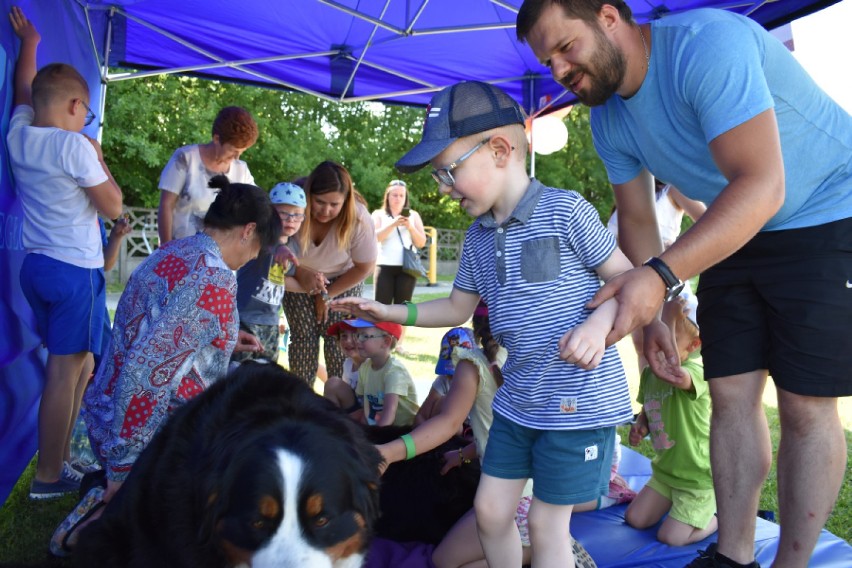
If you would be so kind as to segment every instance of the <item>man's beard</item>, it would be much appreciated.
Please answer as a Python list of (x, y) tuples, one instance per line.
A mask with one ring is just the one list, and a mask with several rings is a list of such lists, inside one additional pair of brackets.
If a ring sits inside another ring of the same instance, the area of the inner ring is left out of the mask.
[(626, 71), (626, 61), (624, 55), (596, 25), (595, 32), (598, 48), (591, 58), (588, 65), (576, 65), (570, 74), (560, 79), (559, 83), (570, 90), (570, 86), (579, 74), (584, 74), (589, 83), (588, 91), (582, 92), (573, 92), (580, 102), (588, 106), (598, 106), (603, 104), (618, 91), (623, 81)]

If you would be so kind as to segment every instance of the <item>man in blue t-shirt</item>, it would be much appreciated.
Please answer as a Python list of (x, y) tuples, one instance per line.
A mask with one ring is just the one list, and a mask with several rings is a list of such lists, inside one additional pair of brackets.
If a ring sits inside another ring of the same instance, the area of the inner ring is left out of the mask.
[[(672, 15), (639, 27), (623, 0), (526, 0), (518, 15), (517, 34), (553, 72), (554, 78), (590, 107), (594, 142), (615, 190), (622, 247), (636, 267), (606, 283), (591, 305), (616, 295), (620, 310), (609, 340), (613, 342), (635, 327), (646, 324), (644, 352), (657, 375), (674, 382), (679, 374), (672, 338), (658, 319), (662, 301), (676, 297), (683, 280), (702, 273), (698, 293), (705, 368), (713, 402), (711, 454), (719, 516), (719, 539), (690, 566), (754, 566), (754, 522), (760, 490), (771, 464), (771, 448), (761, 398), (768, 374), (776, 383), (783, 439), (779, 452), (779, 505), (784, 521), (775, 565), (805, 566), (835, 500), (845, 471), (845, 440), (837, 409), (837, 397), (852, 395), (852, 338), (847, 328), (852, 315), (852, 117), (821, 91), (781, 43), (748, 18), (717, 10), (700, 10)], [(663, 254), (654, 213), (652, 175), (674, 184), (688, 197), (709, 203), (707, 214)]]

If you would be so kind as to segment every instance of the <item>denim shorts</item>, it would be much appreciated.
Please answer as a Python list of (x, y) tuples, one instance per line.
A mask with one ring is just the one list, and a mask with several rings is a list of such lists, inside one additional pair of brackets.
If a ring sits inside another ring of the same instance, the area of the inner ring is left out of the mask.
[(79, 267), (39, 254), (27, 254), (22, 264), (20, 279), (22, 290), (35, 316), (37, 329), (50, 355), (68, 355), (86, 351), (100, 355), (106, 321), (106, 297), (104, 272), (102, 268), (92, 269)]
[(557, 505), (577, 504), (597, 499), (608, 493), (611, 463), (615, 437), (615, 427), (607, 427), (591, 430), (537, 430), (518, 425), (495, 413), (483, 461), (482, 471), (493, 477), (504, 479), (534, 479), (533, 493), (536, 498), (546, 503)]

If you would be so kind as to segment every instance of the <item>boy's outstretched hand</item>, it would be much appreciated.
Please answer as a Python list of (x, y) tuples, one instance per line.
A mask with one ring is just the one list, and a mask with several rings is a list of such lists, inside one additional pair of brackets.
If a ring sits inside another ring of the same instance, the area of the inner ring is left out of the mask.
[(375, 301), (357, 297), (345, 297), (333, 300), (329, 304), (329, 308), (333, 311), (351, 314), (355, 318), (360, 318), (369, 321), (387, 321), (388, 313), (388, 306)]
[(21, 9), (17, 6), (13, 6), (9, 14), (9, 18), (13, 29), (16, 35), (20, 38), (22, 42), (31, 42), (37, 45), (40, 41), (41, 37), (34, 24), (28, 20)]

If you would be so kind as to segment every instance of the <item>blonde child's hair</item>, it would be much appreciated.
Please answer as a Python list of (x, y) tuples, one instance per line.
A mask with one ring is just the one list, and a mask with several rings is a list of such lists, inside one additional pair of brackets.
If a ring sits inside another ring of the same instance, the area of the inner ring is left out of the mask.
[(62, 63), (52, 63), (45, 66), (37, 72), (32, 84), (32, 98), (34, 110), (44, 109), (56, 103), (76, 98), (89, 98), (89, 88), (85, 79), (73, 66)]

